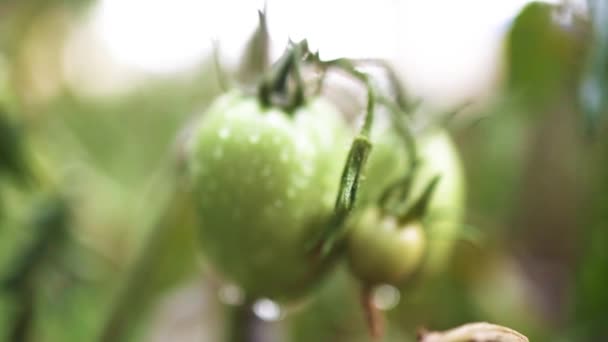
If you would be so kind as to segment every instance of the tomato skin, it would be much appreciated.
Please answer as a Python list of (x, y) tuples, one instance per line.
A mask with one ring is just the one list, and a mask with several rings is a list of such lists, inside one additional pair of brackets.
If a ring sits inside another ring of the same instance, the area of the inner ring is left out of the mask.
[(356, 220), (348, 238), (348, 260), (351, 271), (356, 277), (367, 285), (375, 285), (384, 283), (397, 285), (405, 280), (417, 270), (426, 252), (426, 237), (421, 222), (413, 222), (401, 225), (394, 216), (383, 215), (378, 208), (369, 208)]
[[(424, 262), (423, 271), (425, 275), (433, 275), (442, 272), (447, 266), (454, 244), (460, 236), (465, 214), (466, 206), (465, 178), (462, 164), (457, 150), (451, 138), (445, 130), (434, 130), (421, 137), (419, 141), (419, 151), (423, 157), (420, 172), (424, 176), (421, 180), (426, 181), (438, 173), (441, 177), (435, 190), (427, 211), (428, 215), (424, 219), (424, 223), (428, 230), (428, 254)], [(416, 184), (418, 193), (422, 191), (425, 183)]]
[(327, 264), (317, 264), (310, 254), (311, 239), (318, 237), (320, 231), (325, 229), (331, 216), (342, 170), (350, 141), (347, 126), (339, 112), (322, 99), (312, 99), (309, 103), (291, 115), (274, 108), (263, 109), (256, 99), (235, 92), (223, 96), (214, 103), (202, 119), (194, 134), (190, 167), (194, 188), (194, 194), (201, 220), (200, 231), (202, 252), (214, 269), (228, 280), (242, 287), (250, 297), (267, 297), (280, 300), (298, 297), (316, 284)]

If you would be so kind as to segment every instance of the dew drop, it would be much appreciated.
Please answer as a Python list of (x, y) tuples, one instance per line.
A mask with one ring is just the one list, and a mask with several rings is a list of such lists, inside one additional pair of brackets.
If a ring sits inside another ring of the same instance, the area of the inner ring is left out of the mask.
[(268, 299), (264, 298), (256, 301), (253, 306), (253, 310), (256, 315), (261, 319), (265, 321), (276, 321), (282, 318), (282, 314), (281, 310), (278, 304)]
[(373, 302), (376, 307), (381, 310), (389, 310), (395, 307), (399, 303), (400, 299), (400, 294), (398, 289), (393, 286), (384, 284), (379, 286), (374, 290), (373, 297)]

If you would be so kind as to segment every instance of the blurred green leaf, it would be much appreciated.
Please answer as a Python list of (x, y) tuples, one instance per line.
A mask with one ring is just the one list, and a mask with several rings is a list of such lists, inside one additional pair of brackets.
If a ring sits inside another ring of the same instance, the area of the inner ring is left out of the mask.
[(532, 2), (525, 7), (516, 18), (507, 38), (506, 49), (508, 86), (510, 91), (515, 92), (525, 102), (533, 106), (544, 106), (547, 102), (560, 97), (564, 89), (577, 72), (579, 62), (580, 46), (583, 41), (577, 37), (576, 26), (580, 24), (575, 20), (571, 27), (560, 24), (556, 19), (563, 9), (557, 6), (541, 2)]
[(270, 58), (270, 38), (267, 25), (266, 14), (264, 11), (259, 11), (259, 22), (258, 26), (246, 45), (243, 53), (238, 71), (238, 77), (241, 82), (252, 84), (267, 70), (271, 63)]
[(54, 245), (63, 241), (66, 237), (69, 221), (68, 207), (64, 200), (57, 196), (50, 196), (34, 206), (32, 211), (30, 224), (34, 237), (29, 247), (22, 252), (13, 264), (13, 268), (7, 274), (3, 275), (2, 281), (0, 283), (5, 290), (14, 291), (18, 291), (26, 283), (30, 281), (33, 274), (45, 260)]
[(16, 180), (20, 182), (24, 182), (29, 179), (30, 173), (25, 161), (25, 151), (23, 147), (23, 132), (16, 124), (9, 119), (8, 115), (0, 110), (0, 173), (4, 173), (8, 174)]
[(127, 277), (126, 282), (121, 290), (102, 330), (100, 341), (125, 341), (132, 337), (138, 325), (152, 304), (167, 290), (196, 273), (197, 249), (196, 223), (195, 213), (189, 193), (180, 188), (174, 190), (173, 195), (166, 202), (166, 207), (149, 233)]
[(608, 5), (608, 1), (604, 0), (588, 0), (589, 12), (591, 21), (592, 35), (592, 44), (589, 49), (585, 68), (579, 88), (579, 99), (582, 111), (585, 117), (588, 131), (592, 133), (608, 110)]

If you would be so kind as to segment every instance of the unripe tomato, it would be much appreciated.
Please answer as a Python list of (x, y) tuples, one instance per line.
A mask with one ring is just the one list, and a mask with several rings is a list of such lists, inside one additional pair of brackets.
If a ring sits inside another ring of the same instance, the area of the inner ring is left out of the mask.
[(366, 170), (365, 181), (361, 187), (361, 193), (367, 196), (361, 201), (363, 214), (354, 216), (349, 222), (348, 249), (350, 267), (356, 277), (365, 282), (374, 284), (383, 282), (394, 284), (400, 283), (419, 268), (423, 274), (434, 274), (443, 269), (462, 223), (464, 208), (463, 176), (458, 156), (448, 135), (444, 131), (438, 130), (417, 137), (417, 149), (420, 162), (409, 197), (411, 201), (420, 197), (430, 179), (435, 176), (440, 176), (439, 181), (433, 192), (425, 215), (411, 222), (397, 223), (397, 218), (382, 214), (377, 202), (380, 193), (383, 187), (396, 181), (408, 172), (408, 157), (401, 142), (395, 137), (395, 133), (390, 128), (381, 135), (377, 135)]
[(242, 287), (249, 297), (262, 296), (280, 300), (297, 297), (315, 284), (327, 263), (319, 264), (310, 254), (311, 241), (325, 229), (332, 214), (341, 174), (350, 140), (348, 127), (339, 112), (322, 99), (310, 99), (307, 104), (290, 114), (275, 108), (263, 108), (254, 97), (235, 92), (224, 95), (215, 102), (200, 121), (195, 130), (190, 158), (190, 167), (194, 188), (194, 193), (201, 219), (200, 231), (202, 251), (213, 268), (227, 279)]
[(367, 208), (360, 218), (356, 219), (348, 238), (348, 260), (351, 271), (361, 281), (368, 285), (375, 285), (384, 283), (399, 284), (418, 269), (426, 250), (426, 239), (424, 229), (419, 221), (404, 224), (400, 224), (395, 216), (385, 215), (377, 208)]

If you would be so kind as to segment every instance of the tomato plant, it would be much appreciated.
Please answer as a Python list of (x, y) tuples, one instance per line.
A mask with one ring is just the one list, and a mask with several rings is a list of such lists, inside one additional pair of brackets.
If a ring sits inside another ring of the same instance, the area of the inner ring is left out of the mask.
[[(306, 41), (290, 44), (285, 53), (258, 81), (255, 94), (234, 90), (220, 97), (202, 118), (195, 129), (189, 161), (195, 198), (201, 219), (200, 229), (203, 251), (213, 268), (224, 277), (242, 287), (248, 298), (265, 297), (281, 300), (296, 298), (316, 284), (324, 270), (331, 266), (335, 242), (348, 215), (354, 206), (361, 172), (371, 147), (368, 137), (371, 129), (374, 109), (373, 91), (366, 75), (358, 71), (345, 60), (323, 63), (308, 50)], [(354, 139), (342, 114), (316, 93), (308, 97), (300, 71), (300, 64), (307, 62), (326, 67), (339, 67), (368, 85), (368, 107), (363, 126)], [(352, 139), (349, 151), (347, 143)]]
[[(290, 44), (282, 58), (257, 78), (257, 83), (246, 90), (231, 90), (216, 100), (196, 125), (188, 158), (194, 196), (200, 218), (201, 248), (212, 269), (228, 281), (240, 286), (245, 292), (247, 301), (262, 297), (288, 302), (300, 297), (317, 284), (336, 258), (345, 250), (352, 271), (362, 284), (366, 313), (373, 313), (369, 300), (373, 286), (384, 283), (398, 284), (436, 261), (432, 231), (442, 223), (436, 217), (444, 217), (442, 202), (432, 195), (447, 196), (453, 205), (450, 175), (446, 175), (446, 185), (441, 181), (446, 171), (442, 157), (441, 144), (435, 146), (435, 141), (445, 139), (443, 133), (414, 135), (406, 117), (403, 103), (383, 95), (367, 73), (361, 72), (355, 61), (347, 59), (321, 61), (318, 54), (310, 52), (305, 41)], [(340, 69), (367, 86), (368, 98), (365, 119), (359, 133), (355, 134), (341, 113), (319, 94), (324, 74), (330, 68)], [(301, 65), (314, 66), (321, 74), (316, 93), (306, 89), (300, 71)], [(386, 106), (390, 113), (380, 125), (372, 126), (376, 101)], [(372, 333), (377, 336), (378, 331), (371, 320)], [(444, 228), (443, 232), (449, 235), (450, 229)]]
[(442, 130), (426, 131), (415, 136), (406, 128), (405, 134), (397, 135), (398, 123), (371, 138), (374, 145), (364, 172), (366, 180), (362, 185), (361, 193), (367, 195), (360, 202), (362, 208), (350, 218), (348, 225), (347, 248), (348, 264), (351, 272), (361, 284), (361, 298), (371, 334), (379, 338), (383, 333), (382, 315), (373, 303), (373, 290), (377, 285), (388, 284), (401, 287), (409, 285), (411, 279), (421, 280), (424, 276), (435, 274), (446, 267), (451, 249), (462, 223), (464, 204), (463, 177), (457, 152), (446, 132)]

